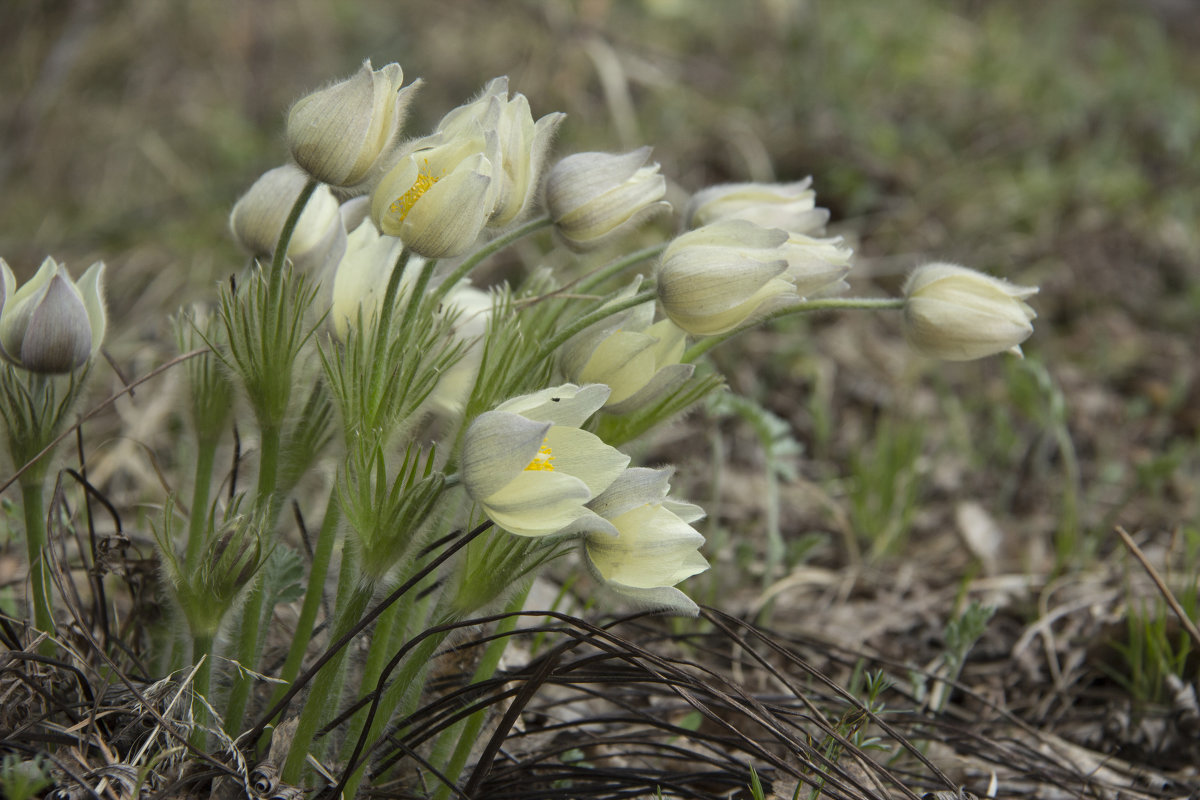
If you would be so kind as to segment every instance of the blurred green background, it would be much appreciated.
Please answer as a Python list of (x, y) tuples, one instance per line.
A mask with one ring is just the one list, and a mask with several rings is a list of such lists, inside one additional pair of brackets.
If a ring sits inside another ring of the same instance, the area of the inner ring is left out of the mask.
[[(351, 74), (363, 58), (401, 62), (408, 77), (426, 79), (407, 128), (420, 134), (499, 73), (530, 98), (535, 114), (567, 111), (557, 150), (624, 149), (651, 143), (677, 198), (714, 181), (814, 178), (819, 200), (858, 253), (854, 288), (865, 295), (897, 290), (907, 270), (926, 259), (955, 261), (1041, 288), (1031, 367), (999, 360), (944, 367), (913, 359), (902, 347), (895, 318), (794, 321), (742, 339), (716, 356), (733, 385), (787, 421), (808, 454), (803, 473), (816, 480), (850, 474), (865, 487), (868, 444), (895, 419), (922, 426), (923, 442), (891, 454), (924, 477), (907, 502), (920, 508), (969, 495), (984, 498), (993, 512), (1040, 533), (1100, 531), (1130, 510), (1132, 525), (1170, 525), (1195, 516), (1200, 393), (1196, 353), (1200, 301), (1200, 9), (1190, 2), (1115, 0), (891, 0), (871, 3), (834, 0), (564, 0), (560, 2), (232, 0), (4, 0), (0, 14), (0, 254), (27, 276), (49, 252), (79, 272), (96, 258), (109, 262), (110, 348), (119, 361), (143, 346), (166, 348), (164, 317), (185, 301), (204, 298), (243, 261), (226, 232), (227, 209), (260, 172), (284, 160), (283, 121), (290, 102), (322, 83)], [(800, 529), (828, 524), (801, 514)], [(854, 503), (851, 486), (834, 499)]]

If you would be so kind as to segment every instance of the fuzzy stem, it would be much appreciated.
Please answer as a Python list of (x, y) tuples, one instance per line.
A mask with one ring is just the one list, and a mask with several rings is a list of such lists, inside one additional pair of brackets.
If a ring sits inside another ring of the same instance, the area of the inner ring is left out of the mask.
[(316, 619), (324, 592), (324, 584), (337, 536), (340, 511), (335, 486), (326, 507), (325, 516), (318, 534), (305, 595), (289, 652), (279, 676), (283, 683), (277, 685), (267, 705), (272, 706), (278, 702), (299, 673), (305, 653), (310, 642)]
[(830, 310), (902, 310), (905, 303), (904, 298), (821, 298), (812, 300), (806, 300), (778, 309), (755, 321), (727, 332), (702, 339), (687, 350), (681, 360), (683, 364), (695, 361), (706, 352), (732, 338), (765, 322), (787, 315)]
[(297, 197), (281, 230), (272, 261), (269, 282), (271, 303), (278, 302), (281, 289), (283, 267), (290, 242), (297, 224), (309, 200), (319, 185), (319, 181), (310, 177)]
[(584, 294), (599, 285), (609, 278), (618, 274), (634, 265), (659, 255), (666, 249), (668, 243), (660, 243), (624, 256), (581, 279), (575, 287), (576, 291)]
[[(396, 636), (397, 622), (402, 635), (406, 627), (400, 620), (406, 621), (412, 609), (412, 601), (408, 596), (389, 607), (379, 618), (372, 633), (371, 640), (359, 682), (358, 698), (367, 694), (379, 679)], [(366, 711), (360, 711), (349, 720), (342, 750), (342, 760), (348, 757), (366, 722)]]
[[(213, 638), (211, 634), (196, 634), (193, 639), (192, 656), (193, 662), (200, 662), (192, 683), (193, 693), (211, 702), (209, 695), (212, 667), (211, 669)], [(206, 746), (207, 732), (203, 729), (208, 721), (208, 710), (202, 703), (196, 703), (193, 708), (194, 727), (189, 740), (195, 747), (202, 748)]]
[(655, 299), (657, 293), (653, 288), (634, 295), (618, 303), (599, 308), (579, 318), (563, 329), (559, 331), (542, 347), (537, 356), (539, 362), (549, 357), (562, 345), (574, 335), (596, 323), (620, 312)]
[(56, 630), (49, 597), (49, 571), (46, 557), (47, 541), (46, 518), (44, 502), (44, 479), (42, 470), (34, 469), (21, 478), (21, 483), (26, 539), (30, 567), (31, 599), (34, 626), (37, 630), (53, 634)]
[(461, 263), (432, 294), (430, 301), (434, 306), (448, 294), (458, 282), (487, 257), (515, 242), (552, 224), (552, 220), (547, 215), (530, 221), (511, 230), (497, 237), (466, 258)]
[[(311, 701), (304, 704), (282, 771), (282, 780), (290, 785), (298, 783), (316, 731), (328, 712), (338, 704), (339, 697), (331, 693), (341, 664), (348, 652), (343, 648), (335, 653), (316, 674), (310, 693)], [(343, 608), (339, 610), (329, 639), (335, 642), (340, 639), (358, 623), (373, 594), (373, 587), (360, 585), (353, 592)]]
[(208, 517), (209, 499), (217, 445), (217, 439), (206, 439), (199, 440), (186, 546), (185, 566), (189, 574), (193, 573), (197, 568), (206, 533)]

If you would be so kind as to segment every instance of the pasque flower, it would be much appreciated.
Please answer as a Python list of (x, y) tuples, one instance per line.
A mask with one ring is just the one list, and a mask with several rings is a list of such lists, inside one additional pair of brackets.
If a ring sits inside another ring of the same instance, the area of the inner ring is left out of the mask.
[[(308, 181), (308, 176), (295, 165), (287, 164), (265, 172), (235, 204), (230, 217), (230, 228), (239, 244), (255, 258), (270, 258), (274, 252), (281, 232), (295, 202)], [(338, 202), (326, 186), (320, 186), (310, 197), (294, 229), (287, 252), (292, 261), (298, 268), (317, 273), (329, 262), (339, 257), (345, 245), (346, 234), (339, 212)]]
[[(348, 326), (357, 326), (360, 310), (364, 324), (378, 314), (387, 282), (404, 246), (400, 238), (381, 236), (371, 220), (365, 220), (348, 236), (346, 250), (334, 271), (329, 319), (339, 340), (345, 340)], [(402, 303), (419, 269), (418, 258), (414, 257), (407, 264), (397, 296), (397, 301)]]
[(354, 76), (303, 97), (292, 106), (287, 120), (287, 142), (295, 162), (310, 175), (327, 184), (338, 187), (353, 188), (367, 182), (387, 165), (396, 147), (404, 121), (407, 107), (419, 85), (419, 80), (403, 89), (403, 69), (395, 62), (375, 71), (368, 59)]
[[(582, 383), (601, 383), (610, 386), (611, 393), (604, 407), (610, 413), (622, 414), (644, 407), (660, 399), (678, 387), (692, 375), (695, 365), (679, 363), (685, 349), (685, 332), (667, 318), (653, 324), (654, 303), (644, 303), (614, 315), (572, 337), (561, 349), (561, 367), (568, 379)], [(605, 305), (621, 302), (636, 293), (641, 276)]]
[(602, 405), (609, 394), (607, 386), (567, 384), (510, 400), (474, 419), (464, 437), (462, 460), (462, 482), (470, 496), (497, 526), (517, 535), (534, 536), (595, 530), (616, 534), (616, 528), (584, 505), (607, 488), (627, 466), (630, 458), (578, 427)]
[(798, 299), (829, 293), (840, 289), (849, 267), (850, 251), (841, 246), (841, 239), (819, 239), (774, 228), (765, 228), (744, 220), (730, 219), (709, 224), (678, 236), (664, 251), (658, 271), (658, 294), (665, 313), (682, 329), (697, 336), (724, 333)]
[[(416, 143), (382, 179), (371, 195), (371, 216), (383, 233), (401, 238), (412, 251), (428, 258), (452, 257), (466, 252), (476, 241), (494, 209), (501, 158), (497, 133), (477, 120), (455, 130), (438, 132)], [(491, 113), (495, 118), (500, 110), (497, 102)]]
[(483, 337), (486, 333), (492, 316), (493, 298), (491, 294), (474, 287), (467, 279), (450, 291), (443, 303), (447, 313), (455, 316), (450, 335), (466, 345), (466, 349), (461, 358), (444, 372), (429, 397), (430, 403), (445, 413), (460, 414), (469, 399), (477, 378), (484, 354)]
[(607, 586), (648, 606), (696, 614), (696, 605), (674, 586), (681, 581), (708, 568), (708, 563), (698, 551), (705, 537), (689, 525), (705, 516), (701, 507), (668, 499), (670, 469), (633, 468), (625, 471), (599, 496), (589, 503), (589, 508), (609, 522), (617, 534), (599, 530), (587, 533), (584, 548), (589, 566)]
[(64, 266), (47, 256), (35, 276), (17, 290), (15, 278), (8, 264), (0, 258), (0, 355), (10, 362), (31, 372), (57, 374), (70, 372), (86, 364), (101, 347), (106, 327), (102, 282), (104, 270), (103, 262), (93, 263), (76, 284)]
[(934, 263), (920, 267), (912, 273), (904, 287), (904, 324), (906, 337), (914, 348), (925, 355), (944, 360), (971, 360), (1007, 351), (1021, 356), (1020, 344), (1033, 333), (1032, 321), (1037, 313), (1023, 301), (1038, 292), (1037, 287), (1023, 287), (964, 267), (946, 263)]
[(475, 124), (495, 131), (499, 147), (500, 167), (495, 176), (494, 206), (487, 222), (488, 228), (503, 228), (515, 221), (526, 212), (536, 192), (550, 142), (565, 115), (557, 111), (533, 121), (528, 99), (518, 92), (509, 99), (507, 75), (491, 80), (478, 98), (449, 112), (438, 125), (437, 131), (452, 134), (466, 130)]
[(666, 185), (657, 163), (647, 163), (652, 148), (643, 147), (626, 154), (582, 153), (563, 158), (551, 169), (547, 179), (545, 195), (547, 209), (559, 234), (568, 246), (576, 250), (586, 250), (600, 245), (670, 207), (663, 199)]
[(693, 195), (685, 212), (685, 227), (692, 228), (727, 219), (742, 219), (767, 228), (780, 228), (791, 233), (810, 234), (821, 231), (829, 218), (829, 210), (816, 207), (815, 191), (811, 189), (812, 177), (799, 181), (784, 183), (733, 183), (710, 186)]

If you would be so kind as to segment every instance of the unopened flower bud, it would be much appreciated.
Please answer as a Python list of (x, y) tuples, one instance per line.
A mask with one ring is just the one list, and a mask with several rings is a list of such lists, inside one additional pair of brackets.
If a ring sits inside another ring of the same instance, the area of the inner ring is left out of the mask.
[(780, 228), (791, 233), (810, 234), (821, 231), (829, 218), (829, 210), (816, 207), (815, 193), (811, 188), (811, 177), (800, 181), (788, 183), (739, 183), (716, 185), (704, 189), (693, 195), (685, 214), (685, 227), (692, 228), (727, 219), (743, 219), (767, 228)]
[(351, 188), (361, 185), (386, 168), (399, 138), (409, 104), (419, 81), (403, 89), (403, 72), (400, 65), (393, 63), (374, 71), (368, 59), (354, 76), (308, 95), (295, 103), (289, 113), (287, 124), (287, 142), (295, 162), (310, 175), (331, 186)]
[[(346, 250), (334, 272), (329, 319), (339, 340), (345, 341), (348, 326), (357, 326), (360, 312), (364, 323), (369, 323), (379, 312), (382, 299), (392, 271), (404, 247), (403, 242), (398, 238), (380, 235), (371, 220), (365, 220), (349, 235)], [(407, 265), (397, 296), (397, 302), (404, 302), (419, 267), (415, 262), (420, 259), (413, 257)]]
[(609, 239), (629, 230), (671, 206), (664, 199), (666, 184), (657, 163), (646, 164), (652, 148), (644, 147), (626, 154), (582, 153), (562, 158), (548, 174), (545, 194), (546, 206), (558, 232), (569, 247), (576, 250), (584, 250), (599, 246)]
[(925, 355), (944, 360), (971, 360), (1007, 351), (1021, 356), (1020, 346), (1033, 332), (1032, 321), (1037, 315), (1024, 301), (1038, 291), (1037, 287), (1022, 287), (961, 266), (943, 263), (935, 263), (920, 267), (912, 273), (905, 285), (903, 293), (905, 297), (904, 316), (906, 338), (914, 348)]
[[(309, 179), (306, 174), (294, 165), (287, 164), (265, 172), (236, 203), (230, 217), (230, 227), (238, 243), (255, 258), (270, 258), (274, 252), (281, 232), (295, 202)], [(339, 213), (338, 203), (327, 186), (319, 186), (309, 199), (294, 229), (287, 251), (288, 256), (299, 269), (318, 272), (331, 258), (339, 256), (344, 243), (345, 232)]]
[(0, 259), (3, 286), (0, 290), (0, 355), (13, 364), (33, 372), (56, 374), (71, 372), (87, 363), (102, 345), (106, 324), (102, 285), (104, 264), (98, 261), (87, 270), (78, 283), (74, 282), (64, 266), (47, 257), (33, 278), (14, 292), (15, 278), (7, 263)]

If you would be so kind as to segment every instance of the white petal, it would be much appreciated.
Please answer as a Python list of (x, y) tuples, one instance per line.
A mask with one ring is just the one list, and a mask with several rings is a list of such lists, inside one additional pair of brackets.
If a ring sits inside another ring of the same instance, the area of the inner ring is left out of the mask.
[(502, 489), (524, 471), (537, 454), (551, 426), (527, 419), (519, 415), (498, 411), (482, 413), (474, 420), (464, 436), (462, 463), (463, 483), (470, 495), (477, 500), (487, 498)]
[(513, 398), (497, 406), (497, 410), (520, 414), (530, 419), (565, 426), (578, 427), (604, 405), (610, 393), (610, 388), (602, 384), (592, 384), (581, 386), (565, 384)]

